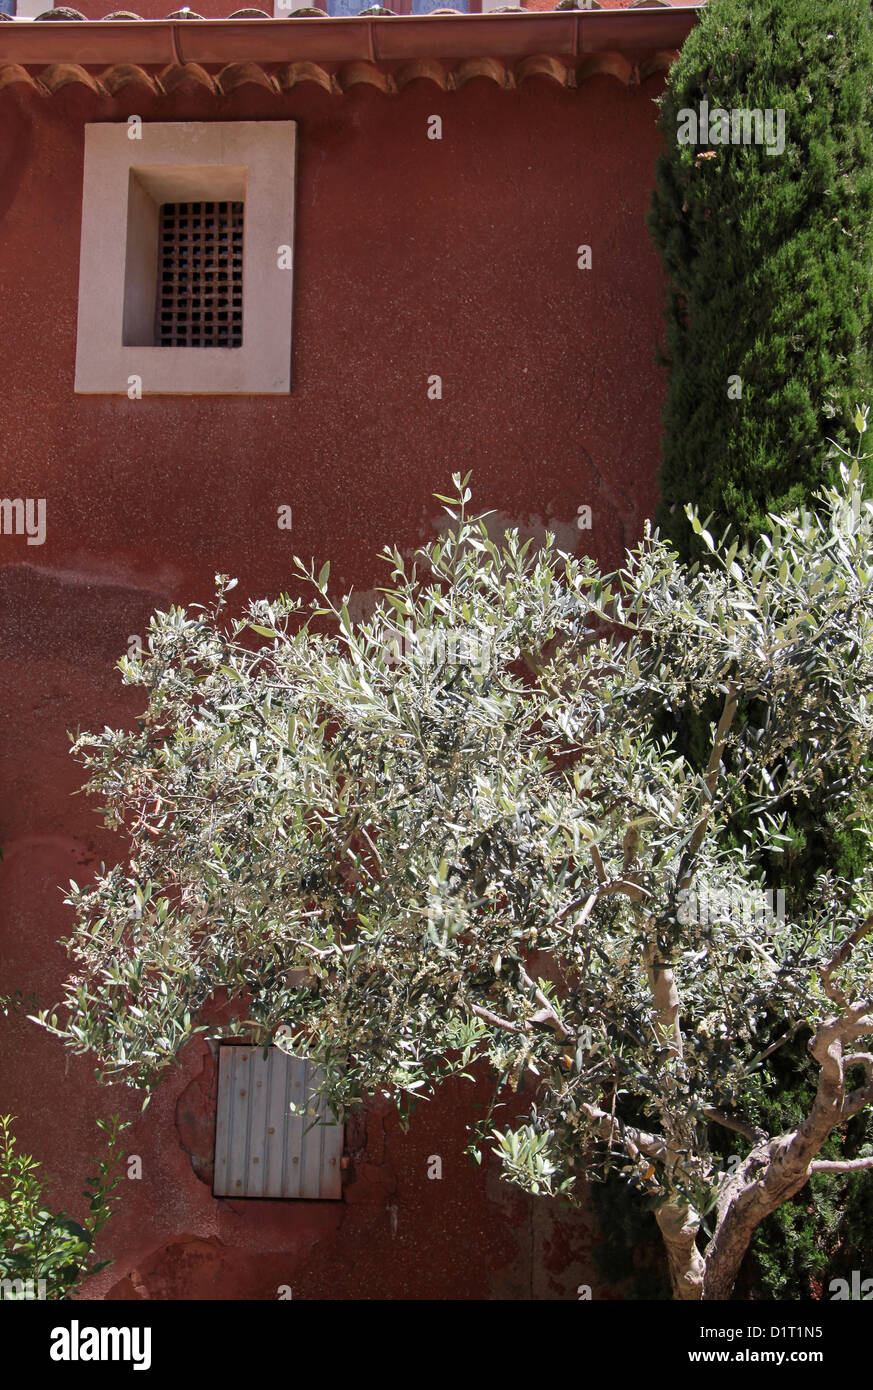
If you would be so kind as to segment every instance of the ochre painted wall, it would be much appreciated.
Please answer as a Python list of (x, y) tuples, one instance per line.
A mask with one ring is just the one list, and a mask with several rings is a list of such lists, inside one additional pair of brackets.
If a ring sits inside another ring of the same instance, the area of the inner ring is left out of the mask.
[[(461, 1153), (474, 1088), (460, 1082), (418, 1113), (407, 1136), (392, 1117), (373, 1114), (348, 1133), (353, 1162), (343, 1203), (218, 1203), (193, 1170), (209, 1145), (211, 1064), (205, 1046), (194, 1045), (143, 1116), (137, 1093), (97, 1087), (89, 1059), (72, 1057), (23, 1015), (56, 1000), (68, 961), (58, 942), (72, 924), (58, 887), (124, 854), (77, 789), (82, 772), (69, 756), (67, 730), (117, 724), (136, 715), (136, 694), (122, 690), (113, 664), (156, 606), (207, 600), (216, 570), (238, 575), (241, 600), (292, 586), (291, 553), (332, 560), (332, 584), (368, 593), (385, 578), (375, 556), (387, 541), (408, 552), (437, 533), (444, 518), (432, 492), (447, 490), (452, 471), (473, 469), (474, 502), (538, 537), (550, 526), (564, 547), (589, 549), (609, 565), (638, 537), (655, 501), (662, 377), (654, 361), (661, 325), (661, 279), (644, 223), (658, 141), (655, 125), (657, 80), (632, 89), (605, 75), (568, 91), (537, 78), (507, 92), (480, 78), (449, 95), (422, 81), (389, 98), (362, 86), (339, 98), (307, 82), (282, 97), (248, 86), (220, 100), (190, 86), (161, 101), (130, 85), (112, 102), (73, 84), (48, 99), (16, 84), (0, 92), (0, 340), (3, 346), (0, 496), (47, 499), (46, 544), (0, 535), (0, 991), (23, 990), (26, 1008), (3, 1023), (0, 1110), (14, 1112), (21, 1146), (42, 1159), (54, 1201), (75, 1212), (100, 1139), (93, 1118), (117, 1109), (134, 1120), (125, 1151), (143, 1156), (143, 1180), (124, 1182), (122, 1214), (107, 1228), (106, 1249), (116, 1262), (90, 1289), (124, 1297), (274, 1297), (284, 1283), (299, 1297), (574, 1297), (578, 1282), (596, 1283), (590, 1219), (531, 1202), (497, 1182), (493, 1163), (476, 1172)], [(292, 394), (282, 398), (100, 398), (73, 394), (84, 123), (125, 120), (133, 112), (145, 121), (295, 119), (299, 124)], [(428, 115), (443, 116), (443, 140), (426, 139)], [(594, 509), (590, 534), (574, 526), (580, 504)], [(444, 1180), (427, 1180), (427, 1157), (442, 1155)], [(275, 524), (280, 504), (294, 509), (291, 535)], [(429, 375), (442, 376), (443, 400), (427, 399)], [(592, 246), (592, 270), (577, 269), (579, 245)]]

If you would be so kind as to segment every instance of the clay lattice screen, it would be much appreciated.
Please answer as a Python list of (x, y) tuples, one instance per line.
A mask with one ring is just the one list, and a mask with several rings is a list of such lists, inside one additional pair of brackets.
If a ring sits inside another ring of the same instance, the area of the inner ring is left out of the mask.
[(156, 345), (182, 347), (242, 347), (242, 290), (244, 206), (242, 202), (190, 202), (162, 204), (160, 210)]

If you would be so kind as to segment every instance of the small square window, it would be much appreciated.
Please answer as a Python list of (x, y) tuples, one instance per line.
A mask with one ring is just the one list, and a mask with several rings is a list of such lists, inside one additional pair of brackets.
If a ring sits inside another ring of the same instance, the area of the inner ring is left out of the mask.
[[(292, 1056), (275, 1047), (259, 1046), (226, 1044), (219, 1047), (217, 1112), (213, 1196), (256, 1198), (340, 1199), (341, 1195), (341, 1162), (344, 1126), (331, 1120), (330, 1112), (312, 1099), (321, 1075), (317, 1062)], [(295, 1114), (289, 1105), (304, 1106), (311, 1102), (309, 1114)]]
[(77, 393), (128, 394), (134, 378), (142, 394), (288, 394), (290, 387), (294, 186), (296, 127), (294, 122), (143, 123), (138, 139), (130, 139), (127, 122), (86, 125), (76, 375)]

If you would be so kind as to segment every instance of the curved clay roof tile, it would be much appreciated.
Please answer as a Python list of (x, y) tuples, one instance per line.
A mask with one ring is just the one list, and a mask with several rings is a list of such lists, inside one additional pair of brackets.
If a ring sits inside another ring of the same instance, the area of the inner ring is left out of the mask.
[(279, 85), (275, 77), (266, 73), (260, 65), (252, 62), (231, 63), (224, 67), (215, 79), (218, 90), (224, 94), (228, 94), (246, 83), (250, 83), (274, 92), (279, 92)]
[[(88, 21), (86, 16), (70, 7), (61, 6), (43, 12), (35, 18), (39, 21)], [(604, 10), (601, 0), (556, 0), (552, 12)], [(632, 0), (625, 8), (632, 10), (660, 8), (675, 8), (674, 0)], [(312, 6), (305, 6), (288, 13), (287, 18), (329, 18), (325, 9)], [(233, 12), (227, 17), (235, 19), (274, 18), (270, 13), (258, 8), (245, 7)], [(142, 21), (143, 16), (127, 10), (117, 10), (103, 16), (103, 22)], [(377, 3), (360, 11), (359, 17), (394, 16), (398, 13)], [(185, 6), (166, 16), (171, 20), (202, 20), (206, 17)], [(504, 5), (488, 12), (493, 14), (544, 13), (548, 11), (531, 11), (520, 5)], [(449, 7), (439, 7), (418, 18), (426, 18), (431, 15), (444, 16), (462, 15), (467, 12)], [(16, 18), (0, 11), (0, 22)], [(706, 0), (698, 0), (702, 5)]]
[(218, 91), (215, 81), (199, 64), (189, 62), (182, 65), (174, 65), (163, 70), (159, 80), (164, 91), (168, 94), (187, 83), (192, 83), (210, 92)]
[(315, 63), (308, 61), (301, 61), (286, 65), (278, 72), (277, 79), (282, 90), (288, 90), (297, 84), (306, 81), (311, 81), (315, 82), (328, 92), (337, 92), (341, 90), (336, 82), (327, 71)]
[(159, 91), (154, 80), (142, 68), (134, 64), (115, 64), (101, 73), (100, 82), (113, 97), (129, 84), (141, 85), (153, 92)]
[(353, 86), (359, 84), (372, 85), (385, 94), (396, 91), (396, 85), (392, 76), (379, 70), (372, 62), (357, 61), (344, 65), (337, 74), (337, 80), (340, 90), (347, 91)]
[(436, 60), (418, 60), (407, 61), (393, 74), (398, 90), (401, 90), (412, 81), (425, 80), (432, 81), (443, 90), (448, 90), (448, 74), (444, 65)]

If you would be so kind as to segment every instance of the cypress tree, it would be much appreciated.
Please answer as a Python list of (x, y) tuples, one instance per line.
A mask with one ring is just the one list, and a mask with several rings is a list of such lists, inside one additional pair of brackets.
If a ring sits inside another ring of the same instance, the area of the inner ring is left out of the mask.
[[(729, 522), (744, 539), (760, 530), (764, 513), (799, 505), (825, 482), (834, 465), (826, 439), (849, 440), (856, 403), (871, 401), (873, 320), (873, 22), (870, 0), (711, 0), (671, 70), (659, 117), (665, 141), (649, 215), (650, 230), (663, 259), (669, 285), (666, 311), (668, 382), (658, 524), (686, 558), (700, 554), (683, 512), (686, 503), (695, 503), (704, 517), (714, 512), (717, 533)], [(751, 121), (752, 143), (745, 143), (744, 111), (772, 112), (772, 123)], [(784, 113), (784, 150), (779, 148), (780, 112)]]
[[(657, 523), (686, 559), (701, 555), (683, 510), (693, 502), (717, 534), (729, 523), (743, 540), (760, 531), (765, 513), (808, 503), (836, 468), (828, 440), (855, 444), (855, 407), (873, 401), (873, 14), (869, 0), (711, 0), (673, 67), (660, 106), (665, 152), (659, 161), (648, 224), (665, 266), (668, 386)], [(860, 1259), (873, 1231), (873, 1186), (867, 1173), (818, 1178), (759, 1227), (738, 1287), (738, 1297), (828, 1297), (829, 1280)], [(790, 850), (771, 864), (770, 880), (798, 906), (823, 867), (851, 876), (869, 852), (863, 831), (829, 809), (824, 788), (820, 796), (793, 805)], [(773, 1055), (761, 1073), (760, 1121), (784, 1130), (809, 1101), (815, 1083), (802, 1038)], [(634, 1275), (631, 1253), (651, 1231), (624, 1228), (625, 1193), (607, 1183), (594, 1202), (604, 1222), (603, 1269), (608, 1278)], [(773, 124), (761, 126), (771, 145), (723, 143), (722, 114), (773, 111)], [(709, 742), (707, 714), (671, 726), (680, 747), (700, 766)], [(866, 1118), (832, 1143), (832, 1157), (855, 1157), (870, 1150), (871, 1130)], [(712, 1151), (730, 1160), (736, 1138), (712, 1127)], [(637, 1276), (635, 1296), (651, 1296), (650, 1288)], [(784, 149), (778, 149), (780, 109), (784, 114)]]

